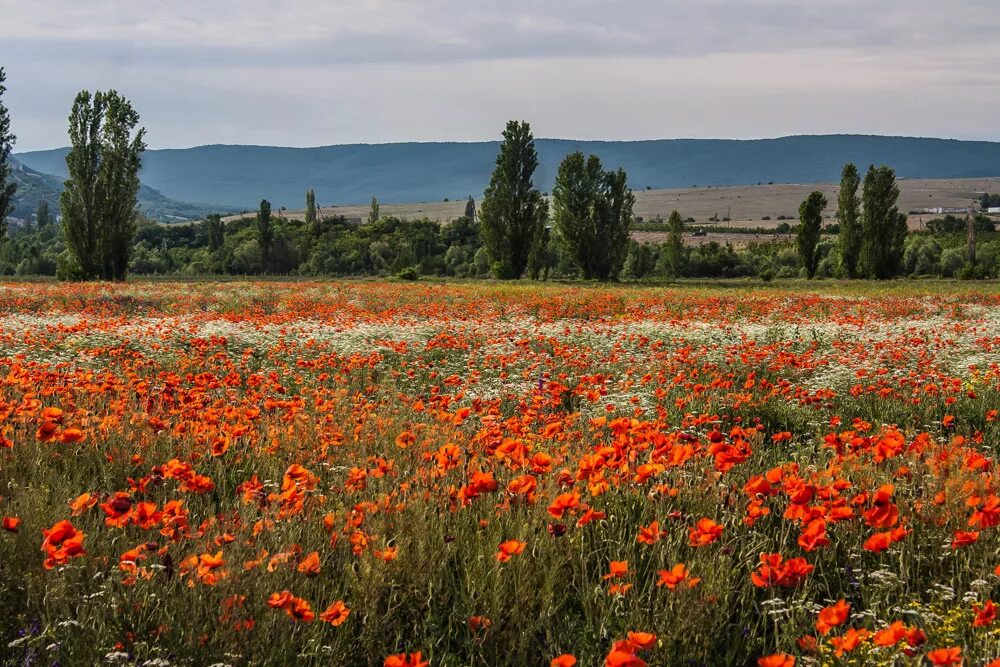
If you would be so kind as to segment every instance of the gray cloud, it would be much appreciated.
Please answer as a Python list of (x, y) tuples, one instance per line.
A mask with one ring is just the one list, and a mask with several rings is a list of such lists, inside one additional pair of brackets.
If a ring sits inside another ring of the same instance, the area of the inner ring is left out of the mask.
[(885, 0), (879, 4), (860, 0), (369, 0), (240, 1), (150, 0), (39, 1), (0, 0), (0, 11), (8, 28), (0, 41), (0, 61), (9, 71), (9, 100), (22, 150), (64, 144), (66, 113), (76, 89), (115, 87), (131, 97), (141, 113), (153, 146), (180, 146), (214, 142), (312, 144), (442, 139), (466, 140), (495, 137), (507, 116), (533, 120), (538, 134), (587, 138), (644, 138), (680, 136), (772, 136), (802, 132), (870, 132), (1000, 139), (1000, 132), (985, 109), (1000, 103), (1000, 14), (993, 0)]

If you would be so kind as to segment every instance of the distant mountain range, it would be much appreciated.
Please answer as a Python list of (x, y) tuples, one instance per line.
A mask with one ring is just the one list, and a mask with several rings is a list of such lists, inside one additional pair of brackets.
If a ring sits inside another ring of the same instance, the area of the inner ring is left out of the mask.
[[(386, 203), (439, 201), (481, 195), (488, 182), (498, 148), (498, 142), (471, 143), (410, 143), (367, 145), (344, 145), (310, 148), (216, 145), (182, 149), (149, 150), (145, 153), (142, 180), (161, 197), (179, 202), (210, 202), (214, 204), (180, 206), (254, 210), (265, 197), (276, 207), (302, 208), (305, 190), (313, 188), (321, 205), (365, 203), (373, 194)], [(633, 189), (768, 183), (812, 183), (837, 181), (844, 163), (853, 162), (863, 169), (872, 163), (891, 165), (901, 178), (968, 178), (1000, 175), (1000, 143), (918, 138), (854, 135), (824, 135), (755, 140), (712, 140), (690, 139), (616, 142), (537, 139), (540, 162), (535, 185), (550, 191), (561, 158), (576, 150), (599, 155), (607, 168), (626, 168)], [(17, 154), (18, 159), (35, 171), (65, 177), (66, 148)]]
[[(58, 176), (33, 169), (16, 158), (12, 162), (12, 175), (17, 187), (13, 204), (12, 217), (24, 219), (29, 219), (37, 211), (38, 203), (43, 200), (48, 202), (51, 215), (56, 216), (59, 210), (59, 199), (64, 187), (64, 177)], [(140, 211), (149, 218), (163, 222), (178, 222), (200, 219), (210, 212), (238, 212), (235, 207), (214, 206), (182, 202), (167, 197), (157, 190), (144, 184), (140, 188), (138, 199)]]

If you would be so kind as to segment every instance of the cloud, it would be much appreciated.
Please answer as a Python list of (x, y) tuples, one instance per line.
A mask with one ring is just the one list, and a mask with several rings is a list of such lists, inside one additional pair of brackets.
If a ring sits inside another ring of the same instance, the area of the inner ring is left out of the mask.
[(65, 144), (65, 117), (74, 92), (81, 88), (118, 88), (136, 102), (155, 147), (215, 142), (314, 144), (365, 141), (492, 138), (508, 116), (533, 119), (539, 134), (588, 138), (645, 138), (679, 136), (746, 137), (833, 131), (933, 134), (1000, 139), (1000, 133), (983, 109), (1000, 104), (1000, 17), (993, 0), (885, 0), (879, 4), (860, 0), (439, 0), (160, 1), (0, 0), (0, 11), (10, 28), (0, 42), (9, 76), (9, 100), (23, 149)]

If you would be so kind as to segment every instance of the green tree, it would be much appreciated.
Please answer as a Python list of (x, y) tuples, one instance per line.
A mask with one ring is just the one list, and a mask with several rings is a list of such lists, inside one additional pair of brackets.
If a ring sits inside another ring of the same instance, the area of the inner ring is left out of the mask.
[(600, 185), (604, 172), (599, 159), (592, 154), (588, 160), (581, 151), (566, 156), (560, 165), (553, 190), (553, 223), (555, 234), (564, 253), (568, 254), (581, 270), (585, 279), (593, 278), (591, 254), (598, 243), (595, 218)]
[(317, 223), (315, 196), (314, 190), (310, 189), (306, 193), (305, 223), (312, 229)]
[(51, 223), (51, 214), (50, 216), (48, 201), (42, 198), (37, 205), (36, 214), (36, 219), (39, 230), (46, 227)]
[(596, 278), (600, 280), (618, 279), (628, 251), (629, 231), (633, 216), (634, 196), (628, 188), (625, 171), (606, 172), (597, 156), (584, 157), (583, 153), (576, 152), (567, 156), (560, 165), (553, 193), (553, 216), (555, 233), (563, 250), (574, 259), (586, 279)]
[(225, 239), (225, 227), (220, 214), (210, 214), (205, 217), (204, 225), (205, 223), (207, 230), (208, 245), (210, 252), (215, 253), (222, 249)]
[(670, 272), (671, 277), (675, 278), (679, 278), (683, 275), (686, 261), (686, 255), (683, 242), (684, 220), (677, 210), (673, 210), (669, 218), (667, 223), (669, 231), (665, 249), (667, 262)]
[(861, 180), (857, 167), (852, 163), (847, 163), (843, 169), (838, 198), (839, 245), (842, 271), (849, 278), (857, 278), (863, 237), (860, 215), (860, 201), (858, 193)]
[(476, 218), (476, 205), (474, 200), (472, 196), (470, 195), (466, 203), (464, 217), (471, 222), (474, 222)]
[(3, 103), (3, 96), (6, 91), (6, 74), (4, 69), (0, 67), (0, 240), (6, 235), (6, 218), (9, 214), (13, 205), (12, 201), (16, 190), (16, 185), (12, 180), (8, 182), (10, 172), (9, 157), (16, 139), (10, 130), (10, 119), (8, 110)]
[(900, 212), (897, 206), (899, 191), (894, 171), (887, 166), (877, 167), (871, 165), (864, 179), (864, 189), (862, 199), (862, 222), (863, 240), (861, 254), (861, 263), (866, 277), (877, 279), (886, 279), (898, 276), (901, 269), (906, 236), (908, 232), (906, 215)]
[(137, 199), (142, 154), (145, 148), (143, 127), (136, 130), (140, 117), (125, 98), (113, 91), (91, 93), (82, 90), (76, 97), (69, 119), (70, 150), (66, 157), (69, 176), (60, 199), (64, 239), (75, 267), (73, 274), (84, 279), (123, 280), (127, 272), (136, 229)]
[(266, 199), (262, 199), (256, 219), (256, 228), (257, 240), (261, 253), (262, 268), (266, 272), (268, 268), (274, 236), (274, 230), (271, 220), (271, 204)]
[(380, 206), (377, 199), (374, 194), (371, 200), (370, 207), (370, 211), (368, 221), (370, 223), (374, 223), (380, 219)]
[(524, 272), (533, 247), (542, 242), (548, 207), (539, 190), (534, 187), (533, 175), (538, 165), (538, 158), (532, 133), (529, 124), (525, 122), (509, 121), (505, 130), (494, 170), (480, 206), (481, 233), (495, 277), (503, 279), (519, 279)]
[(816, 250), (820, 239), (822, 224), (822, 214), (828, 202), (821, 191), (813, 191), (800, 205), (799, 210), (800, 222), (797, 233), (797, 246), (799, 258), (807, 273), (807, 277), (811, 279), (815, 276), (820, 257)]
[(557, 263), (557, 258), (553, 250), (553, 246), (551, 240), (551, 234), (549, 226), (543, 224), (542, 232), (539, 239), (533, 244), (529, 253), (527, 268), (530, 279), (543, 281), (547, 280), (550, 269)]

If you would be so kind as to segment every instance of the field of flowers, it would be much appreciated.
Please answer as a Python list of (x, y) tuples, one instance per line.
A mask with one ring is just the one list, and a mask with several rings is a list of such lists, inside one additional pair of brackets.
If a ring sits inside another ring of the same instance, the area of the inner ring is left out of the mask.
[(16, 665), (557, 665), (996, 665), (1000, 654), (1000, 474), (1000, 290), (959, 284), (753, 289), (746, 287), (654, 288), (350, 282), (239, 283), (5, 284), (0, 292), (0, 658)]

